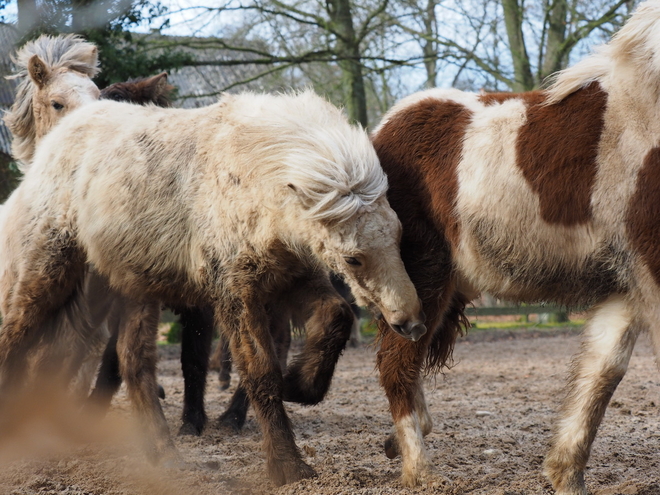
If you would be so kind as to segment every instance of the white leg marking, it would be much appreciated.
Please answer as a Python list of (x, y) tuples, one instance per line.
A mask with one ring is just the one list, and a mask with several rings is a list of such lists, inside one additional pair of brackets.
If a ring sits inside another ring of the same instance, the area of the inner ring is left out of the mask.
[(417, 413), (415, 412), (411, 415), (405, 416), (398, 421), (395, 425), (397, 437), (403, 460), (402, 483), (406, 486), (415, 486), (419, 484), (426, 473), (427, 465), (426, 453), (424, 447), (422, 431)]
[(551, 481), (558, 493), (575, 495), (586, 493), (582, 477), (597, 428), (600, 423), (611, 394), (626, 371), (639, 329), (636, 325), (631, 327), (633, 317), (627, 302), (623, 297), (618, 295), (611, 297), (595, 310), (585, 329), (585, 336), (582, 350), (575, 360), (567, 395), (562, 408), (561, 417), (556, 426), (551, 448), (545, 462), (545, 473)]
[(415, 411), (417, 412), (419, 419), (421, 431), (423, 436), (428, 435), (432, 430), (433, 422), (426, 403), (423, 388), (422, 383), (419, 383), (415, 397)]

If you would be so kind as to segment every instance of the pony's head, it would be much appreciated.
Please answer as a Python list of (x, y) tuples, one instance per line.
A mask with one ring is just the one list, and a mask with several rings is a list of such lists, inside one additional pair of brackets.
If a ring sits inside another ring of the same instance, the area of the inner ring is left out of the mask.
[(383, 194), (371, 203), (360, 206), (357, 212), (345, 220), (336, 222), (324, 222), (321, 231), (322, 246), (319, 247), (319, 255), (334, 271), (342, 275), (356, 298), (358, 304), (367, 306), (376, 317), (382, 317), (392, 329), (405, 338), (416, 341), (426, 332), (425, 319), (417, 293), (406, 271), (400, 256), (401, 223)]
[(83, 40), (79, 35), (53, 36), (43, 35), (36, 40), (26, 43), (12, 58), (19, 71), (11, 77), (20, 80), (14, 104), (6, 115), (4, 120), (14, 137), (12, 148), (13, 156), (25, 164), (30, 163), (37, 142), (66, 114), (84, 104), (97, 100), (99, 96), (99, 90), (91, 79), (98, 71), (98, 59), (96, 46)]
[[(387, 179), (367, 134), (363, 129), (350, 125), (340, 110), (310, 91), (297, 95), (281, 96), (278, 100), (260, 106), (259, 122), (278, 130), (278, 144), (264, 148), (264, 160), (255, 162), (286, 164), (273, 170), (288, 191), (293, 205), (302, 205), (302, 215), (292, 222), (291, 230), (301, 231), (317, 257), (345, 279), (359, 303), (368, 307), (376, 314), (383, 317), (395, 331), (406, 338), (416, 341), (426, 332), (420, 300), (400, 258), (401, 223), (386, 199)], [(259, 136), (246, 136), (242, 128), (242, 137), (252, 144)], [(275, 115), (269, 125), (269, 115)], [(287, 122), (285, 115), (292, 116)]]
[(105, 88), (101, 91), (101, 99), (107, 99), (122, 102), (129, 102), (142, 105), (150, 104), (154, 104), (161, 107), (167, 107), (171, 106), (171, 96), (174, 86), (170, 85), (167, 80), (167, 73), (163, 72), (161, 74), (146, 78), (130, 80), (126, 82), (115, 83)]

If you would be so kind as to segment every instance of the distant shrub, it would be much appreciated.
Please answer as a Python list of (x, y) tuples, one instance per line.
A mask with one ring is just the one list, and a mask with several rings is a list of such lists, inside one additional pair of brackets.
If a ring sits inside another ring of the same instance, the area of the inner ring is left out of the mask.
[(365, 318), (361, 320), (361, 331), (362, 335), (369, 336), (374, 336), (378, 333), (378, 329), (377, 322), (372, 318)]
[(181, 343), (182, 337), (182, 327), (180, 323), (176, 322), (169, 323), (170, 327), (166, 335), (167, 343), (172, 344)]

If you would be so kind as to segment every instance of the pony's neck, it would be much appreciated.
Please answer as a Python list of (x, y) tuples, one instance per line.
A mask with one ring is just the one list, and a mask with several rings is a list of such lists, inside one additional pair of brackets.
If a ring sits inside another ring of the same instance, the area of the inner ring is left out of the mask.
[(654, 71), (649, 72), (641, 70), (632, 63), (619, 62), (602, 82), (608, 93), (608, 100), (626, 109), (628, 113), (634, 113), (638, 118), (636, 124), (645, 126), (653, 136), (660, 139), (660, 79)]

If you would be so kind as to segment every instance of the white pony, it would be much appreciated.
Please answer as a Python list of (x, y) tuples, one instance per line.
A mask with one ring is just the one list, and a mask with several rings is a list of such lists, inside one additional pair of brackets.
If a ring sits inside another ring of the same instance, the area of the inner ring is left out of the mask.
[(19, 276), (13, 285), (0, 340), (1, 391), (6, 394), (19, 384), (24, 371), (21, 357), (40, 336), (38, 330), (49, 315), (67, 305), (90, 261), (112, 286), (135, 302), (135, 310), (119, 338), (120, 369), (135, 407), (145, 423), (154, 458), (175, 454), (156, 394), (155, 371), (155, 333), (160, 301), (213, 306), (264, 432), (269, 475), (278, 485), (313, 475), (313, 470), (302, 460), (281, 400), (286, 386), (270, 337), (268, 306), (284, 294), (305, 288), (310, 300), (317, 291), (303, 276), (317, 272), (327, 278), (325, 266), (343, 275), (358, 300), (377, 309), (394, 330), (417, 340), (425, 331), (420, 303), (399, 256), (400, 223), (384, 197), (388, 183), (365, 131), (350, 125), (340, 111), (310, 91), (295, 95), (225, 95), (216, 105), (196, 110), (161, 109), (110, 102), (91, 103), (68, 116), (41, 142), (30, 170), (9, 201), (7, 215), (25, 220), (14, 225), (9, 237), (23, 247), (12, 261)]

